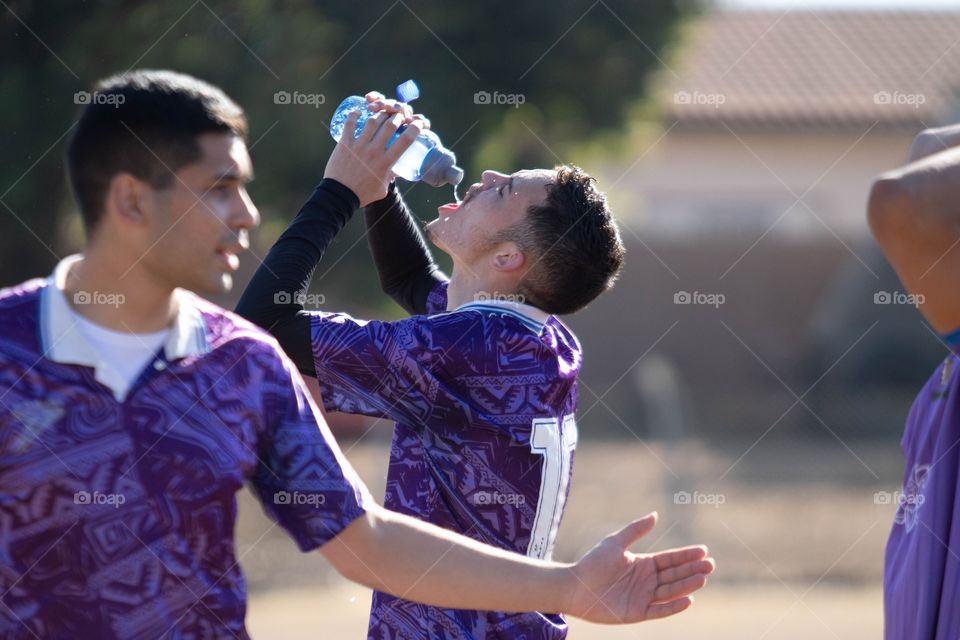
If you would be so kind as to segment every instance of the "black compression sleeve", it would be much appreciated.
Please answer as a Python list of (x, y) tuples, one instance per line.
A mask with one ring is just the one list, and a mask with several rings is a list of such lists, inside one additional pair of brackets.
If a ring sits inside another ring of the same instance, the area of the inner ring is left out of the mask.
[(411, 213), (397, 190), (396, 184), (392, 183), (385, 198), (365, 207), (365, 217), (368, 233), (368, 241), (380, 279), (382, 289), (410, 314), (426, 314), (426, 303), (428, 295), (437, 282), (448, 280), (433, 260), (431, 253)]
[(316, 267), (333, 238), (345, 225), (359, 205), (356, 195), (347, 187), (333, 179), (326, 178), (321, 181), (293, 221), (273, 246), (247, 286), (236, 308), (237, 313), (265, 329), (277, 338), (281, 346), (304, 375), (316, 376), (313, 354), (309, 314), (303, 311), (302, 300), (298, 294), (306, 292)]

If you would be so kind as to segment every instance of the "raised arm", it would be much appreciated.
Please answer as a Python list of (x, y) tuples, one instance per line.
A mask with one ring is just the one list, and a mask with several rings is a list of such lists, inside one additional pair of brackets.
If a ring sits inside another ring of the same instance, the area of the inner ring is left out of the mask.
[(386, 198), (365, 207), (365, 218), (368, 235), (368, 241), (380, 279), (382, 289), (410, 314), (423, 314), (427, 312), (426, 304), (428, 295), (435, 285), (448, 279), (435, 263), (424, 238), (398, 190), (396, 184), (392, 182)]
[(303, 374), (316, 376), (311, 340), (311, 325), (302, 303), (314, 271), (329, 243), (349, 219), (357, 207), (385, 197), (391, 174), (390, 169), (399, 157), (413, 142), (420, 131), (418, 122), (410, 123), (407, 130), (387, 149), (386, 144), (400, 126), (403, 116), (379, 113), (370, 118), (359, 138), (355, 139), (354, 134), (358, 117), (354, 113), (347, 119), (342, 137), (332, 153), (325, 170), (324, 178), (288, 229), (281, 236), (255, 274), (239, 301), (236, 311), (274, 335)]
[(919, 309), (936, 331), (945, 334), (960, 328), (960, 296), (957, 292), (960, 279), (960, 148), (947, 146), (960, 144), (960, 127), (924, 131), (914, 142), (909, 164), (879, 176), (872, 186), (868, 206), (868, 220), (873, 234), (908, 292), (918, 296)]
[(672, 615), (688, 608), (693, 600), (691, 594), (703, 586), (716, 565), (703, 546), (694, 546), (651, 554), (632, 554), (627, 547), (654, 528), (656, 517), (655, 513), (634, 522), (601, 541), (576, 564), (539, 561), (484, 545), (462, 535), (374, 506), (321, 548), (321, 553), (347, 578), (381, 591), (434, 606), (488, 610), (561, 612), (596, 622), (618, 624), (638, 622)]
[[(438, 268), (412, 214), (408, 208), (394, 182), (390, 186), (386, 197), (365, 207), (365, 218), (368, 235), (368, 242), (376, 266), (383, 291), (410, 314), (423, 314), (427, 312), (426, 304), (428, 295), (435, 285), (449, 279)], [(405, 121), (417, 120), (422, 128), (430, 128), (430, 121), (419, 114), (414, 114), (410, 105), (387, 99), (380, 92), (369, 92), (366, 96), (370, 111), (404, 115)]]
[(303, 295), (307, 292), (313, 273), (329, 244), (354, 213), (359, 203), (353, 191), (334, 179), (324, 178), (290, 225), (273, 246), (245, 289), (236, 307), (236, 312), (274, 335), (301, 372), (306, 375), (316, 376), (311, 341), (310, 320), (303, 311)]

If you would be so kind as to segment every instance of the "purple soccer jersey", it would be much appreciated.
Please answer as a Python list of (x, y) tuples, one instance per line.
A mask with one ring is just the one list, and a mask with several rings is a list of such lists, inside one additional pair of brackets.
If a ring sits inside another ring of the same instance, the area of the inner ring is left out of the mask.
[(909, 413), (901, 445), (906, 461), (902, 491), (885, 555), (884, 595), (885, 639), (890, 640), (957, 640), (960, 636), (960, 412), (960, 376), (957, 371), (960, 358), (951, 354), (935, 372), (920, 392)]
[(232, 539), (237, 513), (236, 492), (248, 481), (267, 512), (285, 528), (304, 552), (324, 544), (362, 513), (369, 494), (338, 449), (295, 369), (272, 337), (242, 319), (188, 293), (179, 291), (180, 313), (168, 339), (121, 401), (95, 377), (95, 368), (85, 365), (81, 334), (72, 326), (62, 285), (63, 263), (52, 280), (34, 280), (0, 292), (0, 589), (0, 638), (176, 638), (245, 637), (246, 589)]
[[(395, 419), (385, 501), (386, 507), (461, 533), (479, 541), (537, 558), (549, 558), (568, 492), (577, 433), (574, 418), (577, 376), (581, 365), (581, 348), (575, 336), (557, 319), (529, 306), (506, 303), (472, 303), (446, 313), (446, 283), (435, 286), (428, 301), (429, 314), (392, 322), (360, 321), (343, 314), (314, 314), (312, 321), (312, 339), (320, 389), (326, 409)], [(417, 638), (462, 638), (549, 639), (566, 637), (567, 625), (562, 616), (550, 613), (501, 613), (435, 608), (374, 592), (368, 636), (377, 640)]]

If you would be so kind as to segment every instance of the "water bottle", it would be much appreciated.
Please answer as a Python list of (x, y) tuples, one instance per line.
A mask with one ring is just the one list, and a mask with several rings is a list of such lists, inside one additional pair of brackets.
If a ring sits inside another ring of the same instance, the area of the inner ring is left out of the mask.
[[(410, 181), (422, 181), (435, 187), (447, 184), (458, 185), (463, 177), (463, 170), (456, 165), (456, 158), (453, 152), (443, 147), (439, 137), (430, 130), (424, 130), (392, 167), (393, 172), (398, 176)], [(330, 127), (332, 137), (339, 142), (348, 116), (352, 111), (359, 111), (360, 115), (356, 125), (356, 134), (358, 138), (366, 123), (373, 114), (367, 109), (367, 100), (361, 96), (350, 96), (341, 102), (334, 114)], [(414, 81), (410, 80), (397, 87), (397, 98), (403, 102), (410, 102), (419, 96), (419, 89)], [(387, 144), (388, 148), (405, 129), (407, 125), (402, 125)]]

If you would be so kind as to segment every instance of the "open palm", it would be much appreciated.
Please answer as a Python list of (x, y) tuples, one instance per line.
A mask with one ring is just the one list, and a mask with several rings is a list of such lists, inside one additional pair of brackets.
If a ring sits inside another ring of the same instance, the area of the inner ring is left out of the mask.
[(715, 569), (716, 565), (704, 546), (692, 546), (647, 554), (634, 554), (627, 550), (630, 545), (653, 529), (657, 516), (653, 513), (628, 525), (619, 531), (607, 537), (581, 558), (572, 569), (575, 579), (575, 588), (567, 610), (571, 615), (598, 623), (620, 624), (666, 617), (683, 611), (693, 603), (692, 593), (704, 586), (708, 575)]

